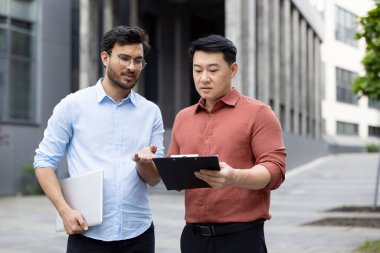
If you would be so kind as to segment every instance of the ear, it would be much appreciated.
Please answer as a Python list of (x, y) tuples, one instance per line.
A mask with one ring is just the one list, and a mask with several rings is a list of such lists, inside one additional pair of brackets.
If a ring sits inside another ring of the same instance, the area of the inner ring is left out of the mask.
[(238, 64), (235, 62), (231, 64), (230, 69), (230, 75), (232, 79), (236, 74), (238, 69)]
[(101, 61), (102, 61), (104, 67), (108, 67), (110, 58), (110, 56), (107, 52), (103, 51), (102, 50), (100, 57), (101, 57)]

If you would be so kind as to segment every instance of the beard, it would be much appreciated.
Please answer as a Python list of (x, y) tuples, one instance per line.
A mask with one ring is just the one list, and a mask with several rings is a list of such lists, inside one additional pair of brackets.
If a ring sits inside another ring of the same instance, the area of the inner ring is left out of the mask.
[[(119, 88), (126, 90), (130, 90), (134, 88), (137, 83), (137, 82), (139, 75), (131, 71), (125, 71), (120, 74), (118, 74), (110, 67), (109, 67), (106, 74), (113, 85)], [(133, 78), (131, 81), (125, 80), (124, 81), (123, 76), (128, 76), (126, 75), (133, 77)]]

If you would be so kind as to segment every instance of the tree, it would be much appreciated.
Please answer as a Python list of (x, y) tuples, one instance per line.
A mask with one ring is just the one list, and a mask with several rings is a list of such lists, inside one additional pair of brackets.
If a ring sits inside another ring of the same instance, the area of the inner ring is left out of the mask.
[[(376, 7), (369, 11), (366, 16), (359, 18), (360, 31), (357, 33), (356, 38), (359, 39), (364, 38), (366, 43), (366, 51), (361, 63), (364, 65), (365, 74), (355, 79), (353, 86), (353, 90), (355, 94), (368, 96), (368, 98), (375, 100), (380, 101), (380, 2), (378, 0), (374, 2)], [(376, 180), (373, 208), (375, 211), (377, 208), (377, 203), (380, 175), (380, 160), (379, 162)]]
[(376, 100), (380, 100), (380, 3), (376, 1), (376, 6), (368, 12), (366, 16), (359, 18), (360, 30), (355, 37), (358, 39), (365, 38), (366, 46), (366, 51), (362, 61), (364, 67), (365, 73), (363, 76), (359, 76), (354, 82), (353, 86), (353, 90), (355, 94), (368, 96), (371, 99)]

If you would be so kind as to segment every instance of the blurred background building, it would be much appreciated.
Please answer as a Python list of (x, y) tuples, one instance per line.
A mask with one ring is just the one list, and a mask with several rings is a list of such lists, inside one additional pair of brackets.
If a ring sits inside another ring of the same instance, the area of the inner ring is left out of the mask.
[[(360, 59), (364, 46), (350, 38), (356, 28), (353, 23), (356, 16), (364, 14), (371, 5), (362, 6), (364, 0), (330, 1), (321, 8), (315, 3), (302, 0), (78, 0), (0, 0), (0, 195), (21, 193), (25, 190), (25, 174), (22, 168), (31, 163), (35, 150), (42, 138), (44, 129), (55, 105), (68, 94), (92, 85), (104, 74), (99, 57), (100, 40), (103, 33), (116, 25), (141, 26), (149, 33), (152, 50), (146, 58), (148, 63), (135, 90), (159, 105), (162, 111), (165, 127), (165, 147), (169, 144), (172, 124), (176, 113), (183, 108), (197, 102), (199, 98), (193, 86), (191, 64), (187, 56), (187, 49), (191, 41), (199, 37), (213, 33), (225, 35), (235, 43), (238, 49), (239, 72), (233, 83), (243, 94), (259, 99), (272, 106), (283, 126), (285, 143), (288, 151), (288, 169), (333, 152), (345, 151), (344, 147), (358, 146), (349, 150), (362, 150), (371, 135), (378, 141), (380, 125), (379, 110), (371, 108), (376, 105), (363, 98), (358, 101), (348, 91), (354, 75), (360, 72)], [(59, 176), (65, 176), (65, 161), (60, 164)]]
[(316, 6), (321, 12), (324, 18), (324, 42), (322, 48), (322, 60), (324, 64), (325, 76), (325, 90), (322, 105), (322, 114), (324, 126), (324, 134), (329, 144), (331, 152), (342, 152), (364, 150), (367, 144), (379, 142), (380, 134), (380, 102), (372, 101), (365, 97), (359, 98), (353, 94), (351, 87), (354, 79), (359, 75), (363, 75), (363, 67), (361, 63), (365, 50), (365, 43), (363, 39), (359, 41), (354, 38), (358, 28), (357, 23), (358, 17), (363, 16), (374, 6), (374, 1), (363, 0), (359, 1), (351, 0), (331, 0), (329, 1), (324, 1), (324, 6), (316, 1)]

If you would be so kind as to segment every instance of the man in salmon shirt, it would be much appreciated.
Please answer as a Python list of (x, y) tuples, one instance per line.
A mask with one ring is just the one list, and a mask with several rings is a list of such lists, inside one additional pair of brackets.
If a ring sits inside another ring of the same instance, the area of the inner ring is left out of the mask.
[(286, 153), (283, 141), (281, 125), (274, 113), (269, 106), (257, 100), (241, 95), (238, 90), (233, 87), (232, 80), (238, 69), (236, 61), (236, 48), (232, 42), (223, 36), (212, 35), (193, 41), (188, 52), (193, 64), (193, 76), (195, 87), (201, 98), (198, 103), (182, 110), (177, 114), (174, 124), (168, 156), (181, 154), (218, 155), (220, 162), (220, 171), (201, 170), (195, 173), (198, 178), (208, 183), (212, 188), (186, 189), (185, 194), (185, 216), (186, 224), (181, 235), (181, 253), (258, 253), (267, 252), (264, 235), (264, 222), (272, 217), (269, 211), (271, 190), (278, 188), (285, 179), (285, 161)]

